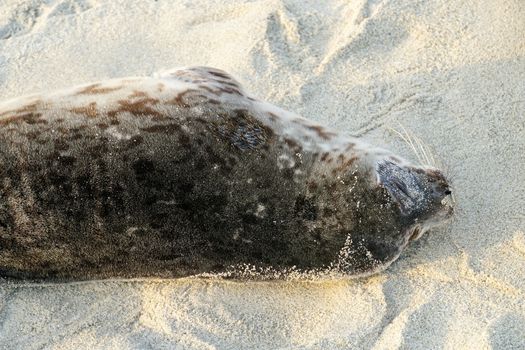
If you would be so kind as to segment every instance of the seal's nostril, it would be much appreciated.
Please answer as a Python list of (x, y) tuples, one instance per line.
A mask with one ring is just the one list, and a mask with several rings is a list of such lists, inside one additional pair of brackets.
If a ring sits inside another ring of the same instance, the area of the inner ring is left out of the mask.
[(444, 193), (446, 194), (444, 195), (450, 195), (451, 193), (451, 191), (450, 190), (446, 190)]

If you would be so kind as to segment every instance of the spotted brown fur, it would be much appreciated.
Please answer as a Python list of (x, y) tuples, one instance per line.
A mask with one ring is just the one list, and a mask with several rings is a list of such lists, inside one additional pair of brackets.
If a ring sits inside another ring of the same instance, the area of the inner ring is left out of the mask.
[(41, 119), (42, 115), (42, 113), (34, 112), (33, 113), (29, 113), (19, 114), (7, 117), (4, 117), (0, 119), (0, 125), (6, 125), (12, 123), (23, 123), (21, 122), (28, 124), (48, 124), (47, 120)]
[(327, 131), (322, 127), (317, 125), (313, 125), (311, 126), (307, 126), (307, 128), (316, 132), (318, 136), (325, 140), (328, 140), (336, 135), (335, 133), (328, 131)]
[(30, 113), (37, 111), (38, 107), (44, 103), (40, 100), (36, 100), (32, 102), (24, 105), (22, 107), (2, 112), (0, 112), (0, 118), (1, 116), (10, 115), (14, 115)]
[(97, 106), (97, 102), (90, 102), (87, 106), (72, 108), (68, 110), (70, 111), (77, 114), (82, 114), (89, 118), (96, 118), (98, 114)]
[(123, 87), (119, 86), (115, 87), (101, 87), (101, 84), (92, 84), (77, 92), (78, 95), (92, 95), (105, 94), (119, 90)]
[(178, 277), (210, 272), (223, 272), (235, 277), (232, 266), (247, 264), (263, 269), (307, 271), (332, 270), (348, 275), (372, 273), (392, 262), (410, 239), (416, 239), (422, 231), (419, 225), (439, 209), (434, 194), (450, 191), (442, 173), (414, 167), (394, 168), (410, 179), (417, 177), (425, 180), (425, 195), (432, 199), (405, 216), (393, 200), (400, 177), (383, 169), (380, 175), (387, 186), (378, 183), (373, 148), (365, 148), (355, 139), (343, 140), (333, 132), (246, 96), (239, 84), (222, 71), (199, 67), (171, 73), (157, 80), (128, 79), (120, 81), (118, 87), (107, 87), (100, 82), (51, 99), (36, 100), (3, 113), (0, 119), (0, 216), (0, 277), (61, 280), (125, 277)]
[(166, 102), (167, 103), (176, 105), (180, 107), (186, 107), (184, 108), (190, 107), (190, 103), (185, 102), (184, 97), (198, 91), (199, 90), (192, 89), (188, 89), (184, 91), (179, 93), (172, 99)]
[(127, 112), (135, 116), (152, 116), (160, 118), (164, 118), (164, 115), (159, 112), (152, 107), (157, 104), (160, 100), (153, 98), (146, 97), (136, 100), (129, 99), (116, 101), (120, 106), (116, 109), (111, 110), (107, 113), (110, 118), (115, 117), (118, 113), (122, 113)]

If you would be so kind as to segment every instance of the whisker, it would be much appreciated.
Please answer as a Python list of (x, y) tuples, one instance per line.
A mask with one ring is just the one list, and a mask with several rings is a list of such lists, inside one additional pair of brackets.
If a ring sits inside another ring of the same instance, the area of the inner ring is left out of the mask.
[(408, 132), (406, 128), (400, 123), (399, 124), (400, 126), (403, 130), (408, 139), (411, 143), (414, 148), (415, 148), (414, 142), (411, 140), (415, 140), (418, 145), (421, 152), (422, 157), (421, 155), (422, 160), (420, 160), (420, 165), (423, 165), (423, 160), (422, 162), (423, 159), (427, 165), (429, 163), (428, 158), (423, 147), (417, 142), (417, 139), (414, 134)]
[[(399, 123), (400, 127), (404, 130), (403, 131), (411, 146), (417, 154), (417, 151), (413, 141), (412, 138), (411, 134), (409, 133), (403, 125), (404, 124)], [(424, 159), (426, 161), (423, 157), (424, 157), (424, 154), (419, 155), (419, 152), (418, 154), (418, 158), (421, 166), (422, 165)]]
[(419, 154), (415, 148), (412, 142), (406, 138), (403, 134), (393, 128), (389, 126), (387, 126), (388, 129), (398, 135), (405, 143), (411, 147), (418, 160), (421, 164), (422, 161), (421, 158)]
[(424, 158), (427, 164), (427, 165), (431, 165), (430, 162), (429, 158), (425, 149), (423, 145), (422, 144), (421, 140), (414, 135), (412, 135), (413, 138), (416, 142), (423, 155)]
[(439, 165), (435, 158), (434, 156), (434, 152), (432, 152), (432, 148), (426, 144), (422, 142), (422, 143), (426, 148), (432, 162), (432, 165), (436, 167), (443, 165), (440, 163)]
[(431, 157), (432, 156), (428, 148), (418, 136), (413, 135), (414, 140), (415, 139), (422, 151), (428, 164), (428, 165), (435, 166), (435, 161), (434, 163), (433, 158), (429, 157), (429, 153)]

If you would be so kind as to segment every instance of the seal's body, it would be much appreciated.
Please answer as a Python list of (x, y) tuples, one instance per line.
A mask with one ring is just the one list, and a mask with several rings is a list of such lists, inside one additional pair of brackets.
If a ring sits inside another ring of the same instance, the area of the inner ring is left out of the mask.
[(106, 278), (179, 277), (207, 273), (221, 273), (235, 277), (243, 276), (242, 267), (276, 271), (334, 271), (347, 275), (371, 274), (387, 266), (397, 258), (410, 239), (419, 237), (424, 230), (450, 214), (452, 208), (442, 201), (450, 192), (443, 176), (435, 169), (415, 167), (388, 152), (339, 135), (303, 118), (251, 97), (228, 75), (216, 69), (198, 67), (177, 70), (154, 77), (120, 79), (80, 87), (48, 95), (36, 95), (0, 104), (0, 276), (36, 279), (77, 280)]

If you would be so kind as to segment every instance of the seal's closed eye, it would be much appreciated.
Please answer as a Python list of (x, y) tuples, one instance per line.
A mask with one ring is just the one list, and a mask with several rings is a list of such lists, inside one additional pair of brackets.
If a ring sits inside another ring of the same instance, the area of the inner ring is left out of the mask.
[(390, 161), (380, 161), (377, 165), (377, 171), (380, 184), (386, 188), (392, 198), (398, 205), (403, 215), (409, 216), (413, 214), (424, 200), (422, 186), (418, 177), (417, 174)]

